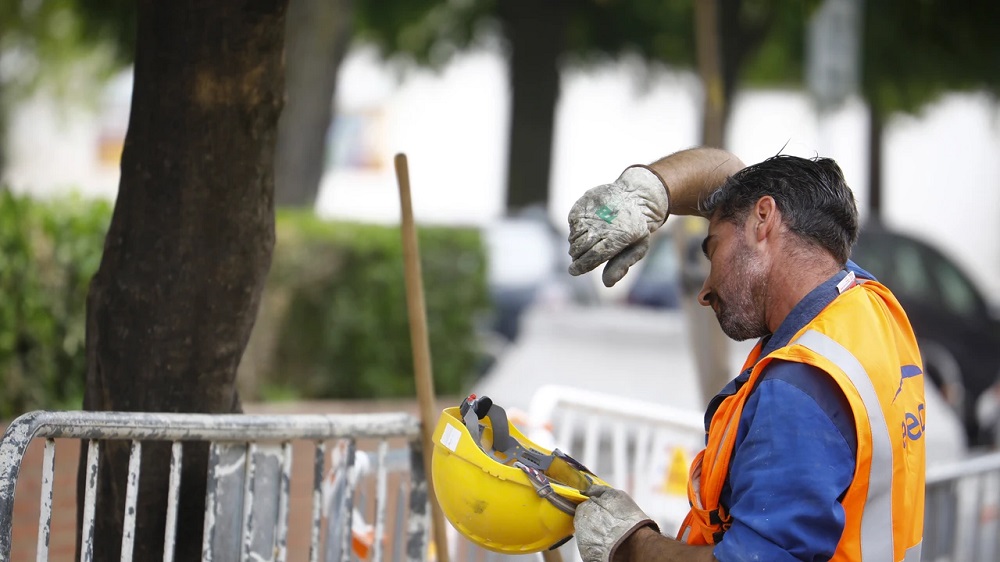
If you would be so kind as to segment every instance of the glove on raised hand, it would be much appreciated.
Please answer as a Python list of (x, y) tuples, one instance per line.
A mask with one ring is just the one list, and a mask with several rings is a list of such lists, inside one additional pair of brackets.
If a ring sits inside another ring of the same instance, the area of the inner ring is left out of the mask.
[(669, 211), (669, 196), (667, 188), (656, 173), (643, 166), (633, 166), (626, 169), (615, 182), (590, 189), (581, 196), (571, 209), (568, 217), (570, 229), (569, 241), (570, 245), (569, 253), (573, 260), (569, 268), (570, 275), (578, 275), (592, 270), (602, 263), (607, 262), (602, 278), (605, 285), (611, 287), (625, 275), (630, 267), (644, 257), (649, 247), (649, 235), (663, 224)]
[(575, 534), (579, 551), (583, 562), (610, 562), (613, 558), (615, 551), (629, 536), (642, 527), (649, 526), (659, 532), (659, 528), (653, 520), (639, 508), (628, 494), (623, 491), (605, 486), (593, 485), (585, 493), (590, 499), (578, 505), (574, 517)]

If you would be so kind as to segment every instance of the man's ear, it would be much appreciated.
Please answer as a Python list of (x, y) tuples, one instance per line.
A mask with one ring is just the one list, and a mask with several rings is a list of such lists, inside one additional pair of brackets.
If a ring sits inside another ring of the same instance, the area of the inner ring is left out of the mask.
[(780, 221), (780, 214), (775, 201), (772, 196), (767, 195), (760, 198), (756, 203), (752, 209), (749, 217), (752, 222), (754, 236), (757, 241), (762, 241), (772, 235), (777, 233), (777, 228)]

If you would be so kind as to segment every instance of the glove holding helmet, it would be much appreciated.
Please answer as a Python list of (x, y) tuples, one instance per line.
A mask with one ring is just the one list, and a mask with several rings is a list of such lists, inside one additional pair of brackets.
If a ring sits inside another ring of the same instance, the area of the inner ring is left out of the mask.
[(635, 532), (644, 527), (651, 527), (659, 533), (659, 527), (624, 491), (600, 485), (593, 485), (585, 493), (590, 499), (577, 506), (574, 518), (574, 525), (578, 548), (583, 562), (609, 562), (614, 559), (615, 553), (619, 546)]
[(528, 439), (510, 422), (504, 409), (485, 396), (470, 395), (460, 406), (445, 409), (439, 418), (433, 441), (431, 476), (436, 499), (446, 517), (461, 534), (476, 544), (493, 551), (508, 554), (527, 554), (555, 548), (571, 538), (573, 531), (573, 515), (578, 504), (587, 500), (583, 492), (595, 485), (607, 484), (582, 465), (557, 449), (544, 449)]

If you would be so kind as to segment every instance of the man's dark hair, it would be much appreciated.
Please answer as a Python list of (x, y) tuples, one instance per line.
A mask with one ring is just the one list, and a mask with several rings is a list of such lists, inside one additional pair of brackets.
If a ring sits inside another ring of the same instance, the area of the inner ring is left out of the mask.
[(845, 264), (858, 235), (859, 225), (857, 206), (852, 192), (846, 184), (842, 171), (834, 160), (825, 157), (809, 159), (787, 155), (779, 155), (743, 169), (732, 176), (721, 186), (700, 203), (700, 210), (704, 217), (714, 217), (741, 225), (746, 221), (749, 211), (760, 198), (768, 195), (772, 196), (788, 228), (803, 240), (817, 245), (829, 251), (840, 264)]

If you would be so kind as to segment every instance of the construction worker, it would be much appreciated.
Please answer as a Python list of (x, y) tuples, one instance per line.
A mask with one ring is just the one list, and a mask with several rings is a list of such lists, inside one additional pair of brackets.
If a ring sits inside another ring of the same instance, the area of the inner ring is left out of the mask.
[(925, 425), (922, 362), (908, 318), (890, 291), (848, 259), (860, 227), (855, 199), (833, 159), (777, 156), (748, 167), (730, 152), (703, 147), (679, 152), (651, 164), (628, 167), (615, 182), (588, 190), (569, 211), (571, 274), (580, 275), (606, 262), (602, 281), (612, 287), (646, 253), (650, 235), (672, 215), (700, 215), (710, 221), (702, 249), (712, 265), (697, 300), (713, 309), (724, 332), (734, 340), (760, 339), (739, 374), (707, 405), (706, 447), (691, 464), (688, 493), (692, 508), (675, 538), (667, 538), (624, 491), (594, 485), (574, 516), (575, 534), (583, 561), (664, 561), (821, 560), (881, 562), (919, 560), (924, 515)]

